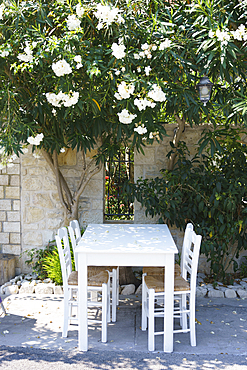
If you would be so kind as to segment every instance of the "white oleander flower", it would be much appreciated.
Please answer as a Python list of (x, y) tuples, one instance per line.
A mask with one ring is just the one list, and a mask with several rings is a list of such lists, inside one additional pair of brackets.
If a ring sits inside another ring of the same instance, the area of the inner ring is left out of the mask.
[(79, 62), (76, 66), (76, 69), (79, 69), (83, 67), (84, 66), (80, 63)]
[(146, 43), (144, 44), (142, 44), (141, 47), (142, 50), (148, 50), (149, 49), (149, 45)]
[(69, 15), (67, 21), (67, 25), (69, 30), (72, 31), (73, 31), (80, 27), (80, 23), (81, 23), (79, 19), (75, 16), (77, 15), (71, 14), (73, 15)]
[(210, 39), (211, 38), (214, 38), (215, 34), (216, 33), (212, 30), (210, 30), (208, 35)]
[(120, 85), (118, 87), (118, 92), (122, 99), (126, 99), (130, 98), (130, 95), (133, 94), (135, 88), (133, 84), (131, 84), (127, 85), (126, 82), (122, 81)]
[(77, 104), (77, 103), (79, 99), (79, 92), (72, 92), (72, 91), (68, 94), (64, 94), (64, 105), (65, 107), (69, 107), (74, 105)]
[(154, 100), (154, 101), (163, 102), (166, 100), (166, 96), (164, 92), (162, 91), (161, 87), (156, 84), (153, 84), (152, 86), (152, 90), (149, 91), (148, 96), (150, 98)]
[(114, 7), (112, 7), (112, 8), (108, 5), (97, 4), (97, 10), (94, 14), (95, 16), (99, 21), (98, 27), (96, 28), (100, 29), (104, 27), (104, 26), (108, 27), (114, 22), (120, 23), (124, 23), (124, 20), (120, 13), (120, 11), (118, 8)]
[(121, 72), (118, 70), (116, 70), (115, 73), (115, 75), (118, 75), (116, 76), (120, 75)]
[(60, 151), (60, 153), (64, 153), (65, 152), (65, 148), (61, 148)]
[(152, 49), (153, 51), (157, 50), (157, 45), (153, 44), (155, 45), (152, 45)]
[(230, 39), (230, 35), (228, 31), (226, 30), (220, 31), (218, 28), (216, 31), (216, 36), (219, 41), (224, 45), (228, 45), (227, 44)]
[(17, 57), (20, 61), (28, 63), (28, 62), (32, 62), (33, 60), (32, 50), (31, 50), (29, 45), (27, 41), (26, 43), (26, 47), (24, 48), (24, 52), (23, 54), (19, 54)]
[(130, 112), (126, 109), (123, 109), (121, 113), (117, 113), (119, 118), (119, 121), (124, 124), (128, 124), (132, 122), (135, 119), (136, 115), (134, 114), (128, 113)]
[(140, 73), (141, 71), (141, 67), (137, 67), (137, 72)]
[(149, 76), (151, 69), (151, 68), (152, 67), (149, 66), (145, 67), (145, 72), (146, 76)]
[(55, 108), (52, 109), (52, 113), (55, 117), (56, 113), (57, 113)]
[(137, 126), (139, 127), (134, 128), (134, 131), (141, 135), (145, 134), (146, 132), (147, 134), (147, 128), (143, 125), (141, 126)]
[(57, 94), (49, 92), (45, 94), (48, 102), (54, 106), (57, 107), (61, 107), (61, 102), (63, 99), (63, 94), (64, 93), (60, 92)]
[(172, 43), (171, 40), (167, 39), (165, 39), (159, 46), (159, 50), (163, 50), (170, 47), (171, 43)]
[(34, 137), (28, 137), (27, 141), (29, 144), (38, 146), (43, 139), (44, 136), (42, 132), (41, 134), (38, 134)]
[(122, 96), (118, 93), (116, 92), (114, 95), (117, 100), (122, 100)]
[(138, 59), (136, 60), (140, 59), (140, 55), (136, 53), (134, 53), (133, 57), (134, 55), (134, 59)]
[(234, 39), (236, 39), (240, 41), (242, 41), (242, 39), (246, 41), (247, 37), (247, 34), (245, 26), (242, 24), (241, 24), (236, 31), (232, 31), (232, 36), (233, 34)]
[(57, 77), (64, 76), (65, 74), (69, 74), (72, 73), (72, 70), (69, 64), (63, 59), (57, 62), (52, 64), (52, 68)]
[(134, 101), (134, 105), (136, 105), (140, 111), (146, 109), (146, 107), (149, 107), (154, 108), (156, 104), (157, 103), (155, 103), (151, 101), (146, 98), (142, 99), (143, 98), (137, 99), (137, 97)]
[(81, 55), (77, 55), (74, 57), (74, 61), (77, 63), (81, 63), (82, 61)]
[(5, 50), (3, 50), (0, 54), (1, 57), (7, 57), (9, 55), (9, 51)]
[(40, 155), (38, 153), (34, 152), (33, 155), (34, 158), (39, 159), (40, 157)]
[(125, 51), (126, 47), (122, 43), (118, 44), (117, 43), (113, 43), (111, 48), (112, 50), (112, 54), (116, 59), (120, 59), (124, 58), (126, 54)]
[(3, 16), (4, 10), (5, 7), (3, 3), (0, 5), (0, 20), (3, 20)]
[(84, 13), (84, 8), (78, 3), (76, 6), (76, 13), (79, 18), (83, 17)]
[(151, 131), (149, 134), (149, 139), (153, 139), (153, 133)]
[(145, 57), (145, 52), (143, 51), (139, 53), (139, 56), (143, 58)]

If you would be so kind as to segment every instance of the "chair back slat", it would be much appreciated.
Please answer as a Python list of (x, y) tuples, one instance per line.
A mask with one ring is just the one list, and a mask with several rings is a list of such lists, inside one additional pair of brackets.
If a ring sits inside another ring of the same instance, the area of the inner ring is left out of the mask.
[(74, 257), (75, 262), (75, 266), (76, 272), (78, 269), (77, 256), (75, 252), (76, 247), (81, 237), (81, 234), (79, 224), (77, 220), (73, 220), (70, 222), (70, 226), (68, 228), (69, 233), (72, 245)]
[(187, 276), (189, 273), (190, 277), (190, 286), (191, 290), (194, 290), (196, 286), (196, 282), (198, 263), (200, 250), (201, 240), (202, 239), (201, 235), (196, 235), (196, 234), (193, 230), (193, 226), (192, 224), (188, 224), (185, 231), (183, 249), (183, 254), (181, 262), (181, 273), (183, 278), (187, 280), (188, 276)]
[(72, 271), (72, 266), (69, 241), (67, 229), (64, 227), (59, 229), (57, 234), (55, 238), (56, 240), (60, 261), (62, 273), (63, 283), (64, 286), (67, 286), (68, 280), (68, 278)]

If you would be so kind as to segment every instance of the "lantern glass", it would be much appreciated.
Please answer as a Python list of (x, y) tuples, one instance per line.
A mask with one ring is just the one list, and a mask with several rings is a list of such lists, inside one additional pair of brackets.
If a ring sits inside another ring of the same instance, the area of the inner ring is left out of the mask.
[(205, 76), (201, 78), (200, 81), (197, 86), (199, 91), (200, 99), (204, 104), (205, 107), (207, 103), (210, 100), (211, 92), (213, 84), (208, 78), (208, 77)]

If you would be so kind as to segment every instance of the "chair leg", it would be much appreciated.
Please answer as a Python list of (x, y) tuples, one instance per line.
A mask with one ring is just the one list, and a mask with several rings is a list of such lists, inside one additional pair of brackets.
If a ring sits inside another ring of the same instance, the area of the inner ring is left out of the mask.
[(191, 346), (196, 346), (196, 341), (195, 324), (195, 297), (192, 295), (191, 294), (189, 303), (190, 307), (190, 338)]
[(101, 340), (103, 343), (107, 342), (107, 312), (108, 294), (107, 284), (102, 284), (102, 331)]
[(142, 282), (142, 331), (145, 331), (147, 328), (147, 315), (146, 311), (147, 307), (147, 290), (143, 277)]
[(112, 274), (112, 322), (116, 322), (116, 314), (117, 296), (117, 270), (115, 269), (113, 269)]
[[(109, 277), (107, 284), (107, 322), (110, 322), (111, 320), (111, 296), (110, 298), (111, 290), (110, 283), (110, 279)], [(103, 290), (102, 292), (102, 304), (103, 302)]]
[(117, 290), (117, 294), (116, 301), (117, 307), (119, 304), (119, 267), (117, 267), (117, 284), (116, 282)]
[[(187, 306), (187, 301), (186, 303), (187, 298), (186, 294), (182, 294), (180, 302), (180, 310), (183, 311), (186, 310)], [(187, 313), (183, 313), (182, 311), (181, 315), (181, 322), (182, 330), (187, 330)]]
[(149, 308), (149, 312), (148, 319), (149, 317), (148, 324), (148, 349), (149, 351), (153, 351), (155, 350), (154, 335), (154, 323), (155, 325), (154, 318), (154, 289), (149, 289), (149, 304), (148, 302)]
[(70, 292), (66, 289), (64, 293), (64, 320), (63, 324), (62, 337), (65, 338), (67, 337), (69, 321), (69, 316), (71, 308), (69, 306), (69, 300)]

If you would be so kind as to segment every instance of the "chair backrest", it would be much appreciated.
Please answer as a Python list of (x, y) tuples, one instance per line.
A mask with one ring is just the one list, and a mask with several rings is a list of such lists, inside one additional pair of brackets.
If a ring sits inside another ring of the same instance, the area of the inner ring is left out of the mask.
[(75, 251), (77, 244), (79, 241), (81, 237), (81, 234), (79, 224), (77, 220), (72, 220), (74, 221), (70, 221), (70, 225), (68, 228), (69, 233), (72, 245), (74, 257), (75, 263), (75, 268), (77, 272), (78, 270), (77, 257)]
[(192, 224), (188, 224), (185, 231), (183, 246), (181, 272), (182, 277), (187, 280), (189, 273), (190, 277), (190, 286), (191, 290), (195, 290), (196, 284), (197, 273), (201, 242), (202, 236), (198, 235), (194, 232)]
[(72, 264), (71, 260), (70, 247), (67, 229), (64, 227), (59, 229), (55, 238), (59, 254), (60, 262), (62, 272), (63, 284), (65, 288), (68, 284), (68, 278), (72, 271)]
[(186, 226), (184, 234), (184, 236), (182, 250), (180, 264), (181, 271), (182, 271), (184, 263), (184, 255), (185, 245), (187, 238), (187, 234), (191, 231), (193, 231), (193, 225), (192, 223), (188, 223)]

